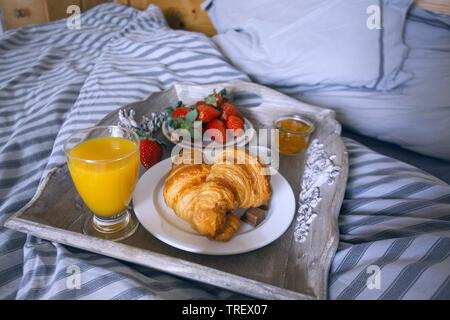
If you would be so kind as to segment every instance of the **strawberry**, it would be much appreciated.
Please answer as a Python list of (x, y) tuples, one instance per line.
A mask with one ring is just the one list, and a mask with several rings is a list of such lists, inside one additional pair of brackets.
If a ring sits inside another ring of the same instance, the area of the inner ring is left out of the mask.
[(147, 169), (151, 167), (157, 163), (161, 160), (163, 151), (161, 146), (157, 141), (145, 139), (146, 140), (141, 140), (140, 145), (140, 158), (142, 166)]
[(224, 102), (223, 106), (222, 111), (221, 119), (225, 121), (227, 120), (228, 116), (232, 115), (242, 117), (240, 113), (236, 107), (232, 104), (228, 102)]
[(196, 108), (200, 107), (201, 106), (207, 106), (214, 107), (213, 105), (209, 104), (202, 100), (200, 101), (199, 101), (195, 104)]
[(208, 122), (220, 116), (220, 111), (219, 111), (213, 107), (208, 105), (202, 105), (204, 104), (197, 106), (198, 116), (199, 120), (203, 122), (203, 123)]
[(225, 125), (222, 120), (217, 119), (213, 119), (213, 120), (209, 122), (207, 126), (207, 130), (211, 129), (215, 129), (219, 131), (219, 135), (215, 135), (211, 136), (211, 139), (216, 141), (220, 143), (222, 143), (226, 142), (226, 129)]
[(223, 102), (223, 100), (222, 96), (218, 94), (214, 91), (214, 93), (206, 97), (205, 98), (205, 103), (207, 103), (213, 105), (213, 106), (218, 108), (222, 106)]
[(239, 130), (240, 129), (244, 130), (244, 120), (241, 118), (237, 116), (233, 115), (229, 115), (226, 122), (226, 127), (227, 129), (231, 129), (235, 134), (235, 135), (239, 133), (238, 129)]
[(205, 103), (210, 104), (217, 108), (220, 108), (223, 104), (225, 100), (227, 100), (228, 97), (226, 89), (222, 89), (218, 94), (215, 89), (214, 91), (213, 89), (213, 93), (204, 98)]
[(173, 119), (180, 118), (184, 119), (186, 117), (187, 113), (188, 113), (193, 109), (191, 109), (187, 107), (178, 107), (180, 108), (176, 108), (172, 113), (172, 117), (175, 118)]

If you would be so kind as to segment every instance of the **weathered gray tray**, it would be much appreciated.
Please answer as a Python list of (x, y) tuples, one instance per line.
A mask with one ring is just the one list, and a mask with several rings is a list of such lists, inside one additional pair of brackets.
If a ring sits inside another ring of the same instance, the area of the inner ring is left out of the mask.
[[(304, 104), (263, 86), (235, 81), (234, 83), (199, 86), (176, 85), (166, 92), (152, 94), (146, 100), (131, 104), (126, 108), (133, 108), (137, 113), (137, 120), (142, 115), (163, 109), (179, 100), (192, 103), (203, 97), (215, 88), (226, 88), (232, 91), (245, 116), (258, 128), (271, 128), (273, 120), (278, 116), (296, 113), (305, 114), (314, 119), (316, 128), (306, 156), (280, 157), (280, 171), (290, 183), (299, 202), (298, 217), (284, 235), (270, 245), (249, 253), (229, 256), (216, 256), (200, 255), (182, 251), (165, 244), (154, 237), (141, 226), (131, 238), (119, 243), (85, 236), (81, 231), (81, 225), (88, 210), (74, 188), (66, 166), (56, 168), (46, 177), (32, 201), (4, 224), (10, 228), (46, 239), (157, 269), (186, 278), (203, 282), (258, 298), (279, 299), (325, 299), (327, 294), (327, 279), (329, 267), (338, 243), (338, 232), (337, 219), (345, 190), (348, 169), (347, 154), (340, 136), (341, 127), (334, 117), (333, 111)], [(102, 119), (101, 124), (117, 124), (117, 111)], [(252, 99), (253, 103), (244, 102), (245, 97)], [(302, 193), (299, 199), (300, 188)]]

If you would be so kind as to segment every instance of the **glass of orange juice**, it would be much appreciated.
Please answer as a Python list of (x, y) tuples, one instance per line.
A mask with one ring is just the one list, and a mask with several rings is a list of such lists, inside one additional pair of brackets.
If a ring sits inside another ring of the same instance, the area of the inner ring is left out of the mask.
[(278, 130), (278, 148), (280, 153), (284, 155), (293, 156), (298, 154), (306, 150), (309, 140), (310, 135), (314, 130), (314, 124), (309, 118), (299, 115), (282, 116), (274, 121), (274, 128)]
[(139, 170), (139, 139), (136, 133), (118, 126), (99, 126), (76, 132), (66, 140), (64, 147), (68, 168), (75, 186), (82, 199), (93, 213), (85, 222), (83, 226), (83, 233), (105, 239), (117, 241), (127, 238), (135, 232), (138, 226), (138, 222), (129, 206), (134, 189), (137, 182)]

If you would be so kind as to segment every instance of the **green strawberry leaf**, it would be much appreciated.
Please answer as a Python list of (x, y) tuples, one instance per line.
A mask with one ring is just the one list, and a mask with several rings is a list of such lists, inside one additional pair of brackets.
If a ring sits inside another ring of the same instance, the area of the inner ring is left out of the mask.
[(176, 108), (182, 107), (183, 106), (183, 102), (181, 101), (182, 100), (178, 101)]
[(165, 111), (167, 115), (171, 115), (173, 113), (174, 109), (173, 107), (167, 107), (165, 110)]
[(195, 109), (191, 111), (186, 114), (185, 120), (189, 122), (193, 122), (197, 119), (198, 115), (197, 109), (196, 111)]
[(223, 98), (228, 98), (228, 94), (226, 88), (222, 89), (219, 93), (219, 95)]
[(189, 129), (192, 128), (193, 123), (191, 122), (185, 121), (183, 121), (179, 124), (181, 129), (191, 130)]
[(141, 140), (146, 139), (146, 135), (139, 130), (137, 133), (139, 139)]
[(178, 125), (171, 115), (170, 115), (166, 117), (166, 121), (170, 128), (171, 127), (176, 129), (178, 126)]
[(222, 98), (225, 101), (229, 101), (231, 100), (231, 96), (230, 95), (225, 88), (223, 89), (219, 92), (219, 94)]
[(174, 120), (174, 122), (180, 124), (184, 122), (184, 119), (180, 117), (176, 117)]
[(208, 96), (204, 98), (205, 103), (210, 104), (214, 106), (217, 106), (217, 101), (215, 97), (211, 95), (208, 95)]

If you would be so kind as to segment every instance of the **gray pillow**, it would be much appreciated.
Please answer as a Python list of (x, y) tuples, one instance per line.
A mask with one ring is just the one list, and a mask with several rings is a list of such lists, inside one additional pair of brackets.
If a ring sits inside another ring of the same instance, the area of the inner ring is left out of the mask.
[(286, 0), (282, 1), (264, 0), (214, 0), (208, 11), (211, 19), (219, 33), (213, 39), (234, 64), (258, 82), (273, 85), (296, 85), (301, 84), (310, 86), (335, 85), (371, 88), (375, 87), (379, 81), (381, 65), (380, 29), (370, 29), (367, 24), (369, 17), (368, 8), (373, 5), (380, 5), (379, 0), (328, 0), (324, 1), (310, 0)]
[[(413, 75), (403, 70), (403, 64), (408, 54), (408, 49), (403, 40), (403, 32), (407, 13), (414, 0), (301, 0), (283, 0), (279, 1), (263, 0), (209, 0), (204, 3), (210, 17), (219, 33), (214, 40), (235, 65), (258, 82), (278, 87), (295, 86), (305, 91), (331, 87), (375, 88), (383, 91), (392, 89), (410, 80)], [(381, 19), (379, 28), (371, 29), (368, 25), (374, 5), (380, 9)]]

